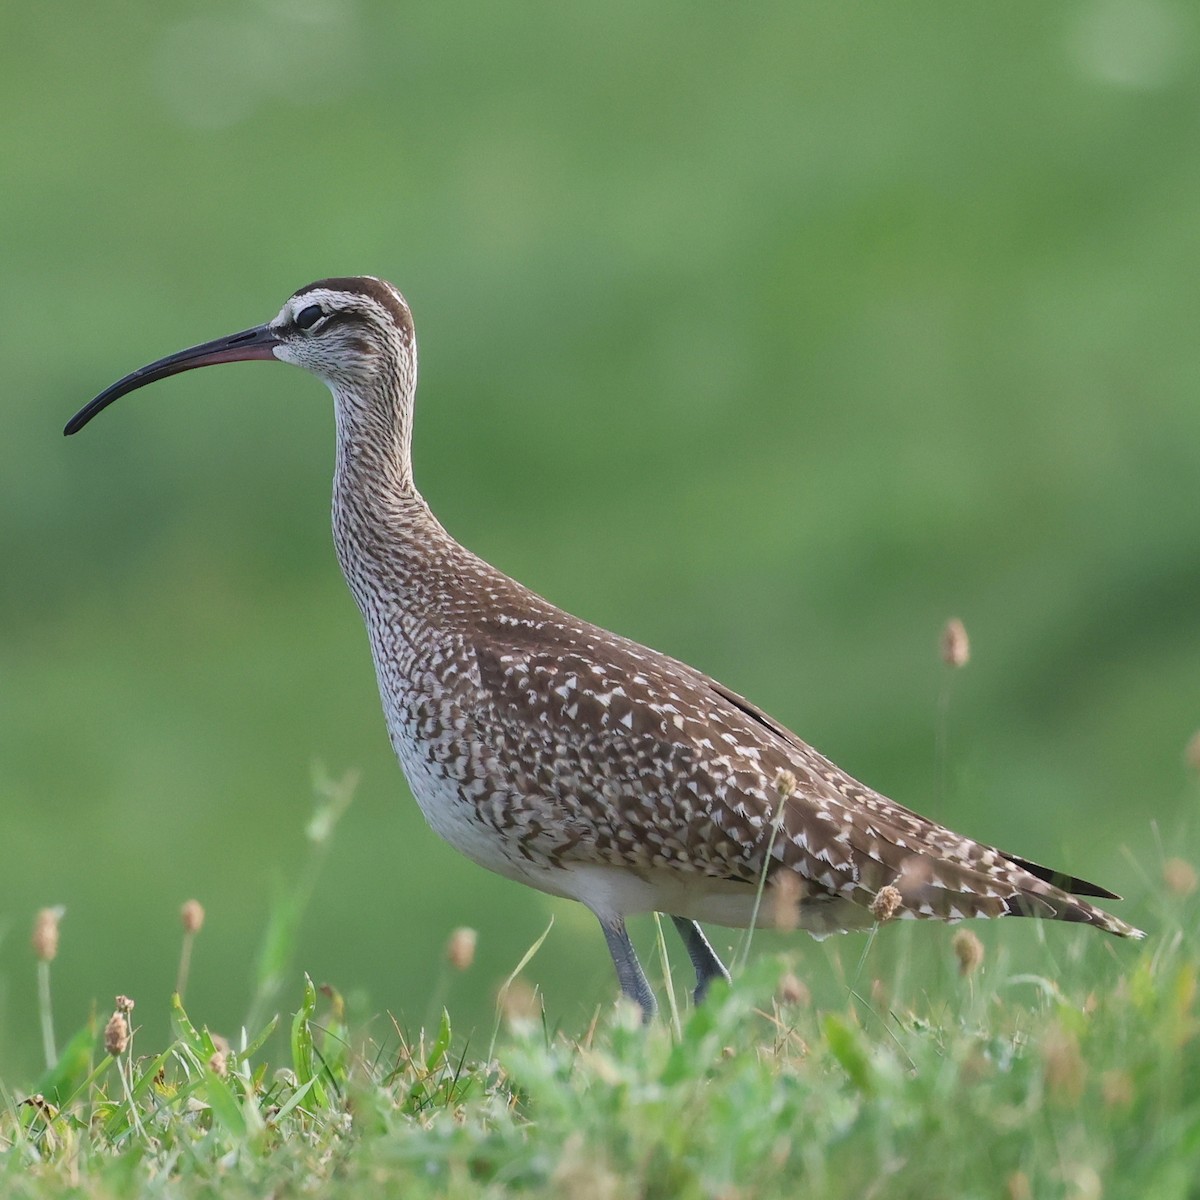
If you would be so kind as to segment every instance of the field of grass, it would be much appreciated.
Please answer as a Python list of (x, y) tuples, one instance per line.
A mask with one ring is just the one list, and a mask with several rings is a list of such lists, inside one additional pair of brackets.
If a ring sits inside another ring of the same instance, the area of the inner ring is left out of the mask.
[[(494, 1023), (464, 1033), (444, 1006), (425, 1028), (410, 1028), (388, 1015), (353, 1015), (339, 992), (296, 971), (297, 932), (312, 878), (350, 794), (329, 788), (309, 825), (310, 869), (275, 909), (258, 964), (254, 1021), (230, 1038), (209, 1030), (181, 999), (204, 914), (187, 909), (168, 1039), (147, 1045), (138, 998), (115, 997), (113, 1013), (96, 1013), (58, 1047), (53, 1030), (52, 966), (68, 949), (53, 928), (35, 925), (47, 1070), (27, 1085), (0, 1083), (0, 1194), (19, 1200), (65, 1195), (152, 1197), (328, 1196), (661, 1198), (946, 1197), (1012, 1200), (1193, 1197), (1200, 1168), (1200, 947), (1196, 872), (1184, 859), (1169, 857), (1141, 907), (1154, 921), (1146, 943), (1120, 943), (1081, 927), (1010, 921), (957, 928), (894, 921), (835, 947), (836, 985), (819, 998), (805, 981), (796, 956), (761, 955), (695, 1009), (658, 945), (663, 1016), (646, 1029), (635, 1005), (603, 1002), (583, 1029), (555, 1028), (542, 997), (524, 978), (542, 940), (533, 944), (498, 991)], [(445, 996), (451, 975), (471, 976), (474, 939), (448, 947), (433, 994)], [(1019, 963), (1006, 936), (1022, 926), (1034, 932)]]

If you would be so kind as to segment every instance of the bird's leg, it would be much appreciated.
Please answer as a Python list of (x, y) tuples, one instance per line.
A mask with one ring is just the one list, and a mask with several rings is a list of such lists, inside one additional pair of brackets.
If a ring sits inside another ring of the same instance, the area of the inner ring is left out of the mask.
[(700, 927), (695, 921), (672, 915), (672, 920), (684, 943), (696, 974), (696, 986), (694, 992), (694, 1002), (699, 1005), (703, 1000), (713, 979), (722, 978), (727, 982), (731, 981), (729, 973), (711, 946)]
[(638, 960), (623, 919), (617, 918), (599, 918), (611, 953), (622, 992), (641, 1007), (645, 1024), (651, 1023), (656, 1013), (657, 1007), (655, 998)]

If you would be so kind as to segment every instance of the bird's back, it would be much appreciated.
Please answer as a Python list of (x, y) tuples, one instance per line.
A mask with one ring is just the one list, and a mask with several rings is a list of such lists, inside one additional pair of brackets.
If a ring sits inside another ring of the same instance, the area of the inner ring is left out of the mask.
[[(1068, 893), (1112, 895), (953, 833), (855, 780), (774, 719), (716, 681), (685, 664), (563, 612), (458, 546), (441, 559), (446, 581), (423, 580), (439, 596), (437, 624), (424, 630), (422, 651), (393, 627), (383, 631), (384, 668), (379, 675), (394, 742), (414, 792), (432, 825), (458, 848), (486, 866), (550, 892), (592, 902), (595, 890), (616, 891), (610, 902), (624, 911), (665, 911), (734, 926), (749, 923), (760, 878), (791, 883), (797, 923), (817, 934), (871, 925), (895, 889), (891, 915), (952, 920), (975, 916), (1036, 915), (1089, 923), (1126, 936), (1132, 927)], [(397, 641), (414, 646), (404, 679), (397, 676)], [(778, 905), (761, 908), (758, 919), (769, 924)]]

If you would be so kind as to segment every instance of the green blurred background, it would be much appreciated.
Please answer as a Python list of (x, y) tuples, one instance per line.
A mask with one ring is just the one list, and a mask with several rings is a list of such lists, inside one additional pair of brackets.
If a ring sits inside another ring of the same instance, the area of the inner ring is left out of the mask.
[[(422, 348), (416, 476), (443, 522), (470, 547), (564, 607), (696, 664), (762, 704), (863, 780), (965, 831), (1126, 891), (1122, 914), (1152, 925), (1162, 839), (1176, 852), (1198, 798), (1182, 753), (1200, 718), (1200, 357), (1195, 330), (1200, 238), (1200, 15), (1173, 0), (1011, 3), (438, 3), (320, 0), (5, 6), (1, 19), (3, 402), (0, 409), (0, 1076), (15, 1082), (39, 1061), (29, 923), (40, 905), (68, 906), (53, 978), (61, 1032), (125, 991), (161, 1034), (178, 951), (178, 904), (195, 895), (209, 911), (195, 954), (188, 1006), (198, 1020), (232, 1033), (247, 1012), (256, 953), (276, 885), (302, 873), (313, 767), (362, 773), (305, 917), (297, 966), (411, 1025), (427, 1016), (447, 934), (462, 922), (481, 930), (477, 964), (448, 991), (460, 1027), (488, 1028), (495, 987), (555, 913), (557, 924), (530, 969), (554, 1021), (578, 1029), (615, 988), (602, 939), (589, 914), (486, 874), (435, 840), (412, 803), (385, 738), (364, 634), (330, 550), (331, 402), (322, 385), (299, 372), (255, 364), (194, 373), (134, 395), (69, 442), (59, 432), (70, 413), (119, 375), (163, 353), (270, 318), (292, 289), (325, 274), (377, 273), (398, 283), (413, 304)], [(933, 745), (945, 673), (935, 653), (940, 626), (955, 614), (968, 624), (974, 658), (953, 682), (944, 787)], [(801, 969), (819, 985), (863, 948), (852, 939), (802, 947)], [(987, 935), (1038, 954), (1033, 924), (1011, 922)], [(922, 928), (911, 942), (946, 954), (946, 931)]]

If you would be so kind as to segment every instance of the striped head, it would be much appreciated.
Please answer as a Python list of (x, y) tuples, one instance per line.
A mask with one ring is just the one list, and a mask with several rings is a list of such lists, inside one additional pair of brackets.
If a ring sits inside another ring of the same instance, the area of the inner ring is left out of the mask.
[(111, 402), (141, 387), (174, 374), (217, 363), (256, 360), (277, 360), (301, 366), (322, 379), (332, 389), (339, 406), (367, 405), (384, 398), (410, 400), (416, 384), (417, 354), (413, 321), (406, 301), (393, 285), (371, 276), (322, 279), (295, 292), (270, 322), (169, 355), (130, 373), (101, 393), (70, 420), (64, 433), (74, 434)]
[(390, 283), (370, 276), (322, 279), (295, 292), (268, 326), (278, 341), (273, 356), (311, 371), (337, 391), (347, 386), (358, 391), (382, 379), (389, 382), (398, 376), (411, 388), (416, 376), (416, 343), (411, 313), (401, 293)]

